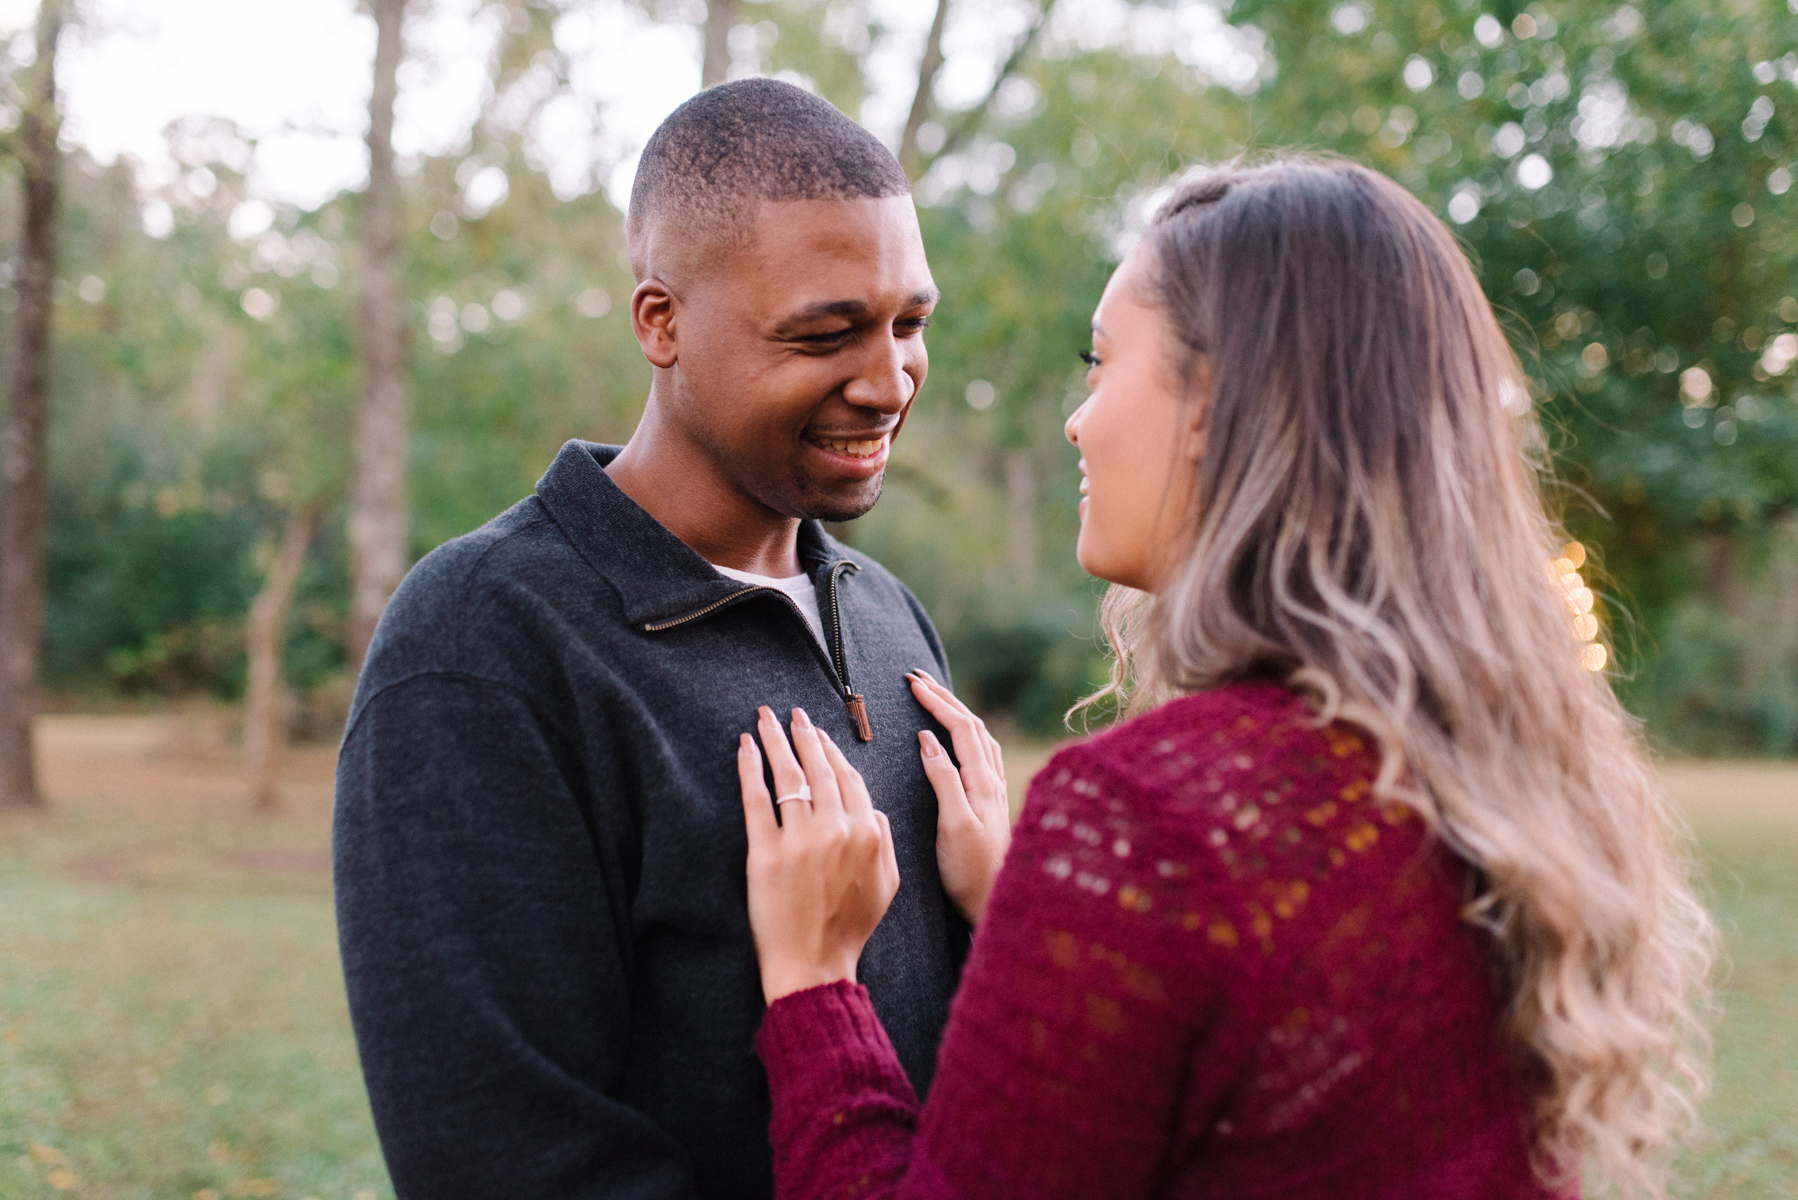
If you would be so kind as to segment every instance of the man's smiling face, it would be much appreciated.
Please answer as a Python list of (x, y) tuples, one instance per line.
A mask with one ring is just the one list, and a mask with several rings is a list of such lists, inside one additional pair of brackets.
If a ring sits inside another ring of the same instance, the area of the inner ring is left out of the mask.
[(937, 298), (910, 197), (763, 202), (754, 215), (751, 238), (713, 263), (697, 264), (687, 285), (669, 284), (676, 297), (671, 323), (678, 356), (672, 367), (671, 409), (689, 442), (702, 450), (740, 491), (781, 516), (849, 520), (868, 512), (878, 498), (892, 441), (926, 375), (928, 362), (922, 334)]

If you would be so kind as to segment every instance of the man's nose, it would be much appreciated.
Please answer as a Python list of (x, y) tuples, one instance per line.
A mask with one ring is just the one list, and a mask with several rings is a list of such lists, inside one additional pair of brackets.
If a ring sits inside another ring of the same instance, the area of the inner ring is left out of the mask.
[(903, 412), (917, 391), (917, 380), (912, 372), (908, 347), (889, 334), (878, 339), (870, 346), (858, 372), (844, 387), (844, 397), (850, 404), (883, 412)]

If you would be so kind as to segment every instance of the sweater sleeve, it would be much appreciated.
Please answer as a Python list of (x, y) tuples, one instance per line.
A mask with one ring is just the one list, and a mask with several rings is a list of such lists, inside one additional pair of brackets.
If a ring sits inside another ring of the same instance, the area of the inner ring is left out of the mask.
[(756, 1044), (770, 1077), (778, 1197), (1136, 1197), (1155, 1193), (1170, 1128), (1195, 1115), (1181, 1112), (1194, 1048), (1222, 1000), (1194, 964), (1187, 872), (1168, 869), (1187, 854), (1157, 855), (1158, 823), (1123, 800), (1131, 790), (1110, 775), (1090, 743), (1061, 752), (1036, 778), (953, 1007), (928, 1105), (920, 1111), (861, 988), (838, 984), (797, 993), (770, 1006)]
[(691, 1176), (675, 1143), (642, 1115), (614, 1098), (630, 1041), (626, 925), (570, 781), (576, 769), (556, 737), (519, 694), (497, 683), (464, 675), (437, 673), (413, 677), (375, 694), (360, 710), (340, 753), (334, 839), (340, 940), (351, 1011), (374, 1117), (396, 1192), (404, 1200), (530, 1196), (542, 1200), (627, 1196), (655, 1200), (693, 1197)]

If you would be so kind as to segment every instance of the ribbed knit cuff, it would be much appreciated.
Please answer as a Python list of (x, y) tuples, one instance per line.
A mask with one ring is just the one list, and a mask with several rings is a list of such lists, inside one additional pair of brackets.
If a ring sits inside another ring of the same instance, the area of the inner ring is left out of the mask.
[(893, 1047), (876, 1014), (865, 986), (840, 980), (789, 994), (768, 1007), (754, 1045), (765, 1066), (777, 1107), (785, 1102), (805, 1103), (828, 1096), (852, 1094), (869, 1087), (881, 1092), (901, 1091), (908, 1099), (916, 1100)]
[(777, 1200), (816, 1200), (820, 1197), (878, 1194), (905, 1174), (918, 1108), (917, 1098), (863, 986), (839, 982), (799, 991), (776, 1001), (768, 1010), (754, 1044), (768, 1074), (772, 1107), (770, 1130)]

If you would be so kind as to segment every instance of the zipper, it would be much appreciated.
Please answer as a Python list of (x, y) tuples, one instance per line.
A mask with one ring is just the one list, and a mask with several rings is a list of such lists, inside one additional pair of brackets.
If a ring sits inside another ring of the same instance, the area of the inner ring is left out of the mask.
[(858, 739), (865, 744), (873, 739), (864, 696), (852, 690), (844, 653), (838, 596), (838, 582), (844, 567), (859, 570), (851, 560), (841, 560), (832, 565), (829, 588), (831, 624), (835, 662), (849, 714), (855, 724)]
[[(832, 565), (828, 593), (830, 612), (830, 656), (845, 705), (855, 726), (857, 738), (862, 742), (871, 742), (873, 737), (864, 696), (851, 690), (844, 651), (838, 594), (838, 583), (844, 568), (860, 570), (852, 560), (840, 560)], [(644, 632), (656, 633), (692, 623), (760, 592), (776, 596), (788, 606), (804, 625), (805, 619), (796, 602), (782, 590), (760, 585), (750, 585), (694, 611), (665, 621), (644, 623)]]
[(645, 632), (660, 632), (696, 621), (721, 609), (732, 605), (754, 593), (767, 591), (792, 601), (776, 589), (755, 585), (751, 585), (741, 590), (690, 613), (661, 622), (646, 623), (643, 627)]

